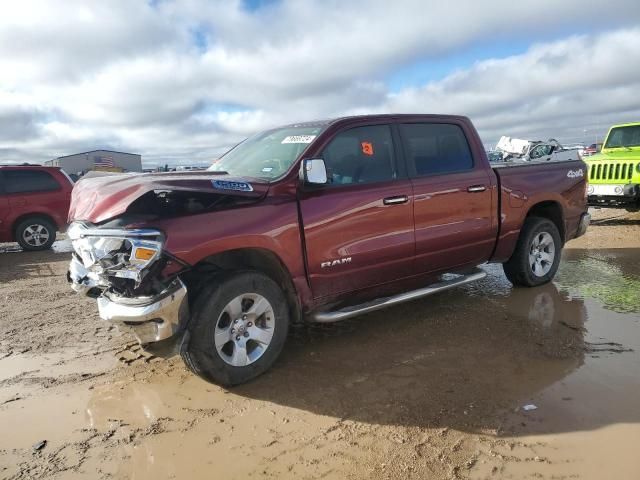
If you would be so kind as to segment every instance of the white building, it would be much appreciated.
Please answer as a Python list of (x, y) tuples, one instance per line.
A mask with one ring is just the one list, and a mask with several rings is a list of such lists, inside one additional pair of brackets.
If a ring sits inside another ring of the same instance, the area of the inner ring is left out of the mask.
[(134, 172), (142, 172), (142, 166), (141, 155), (129, 153), (106, 150), (95, 150), (92, 151), (63, 156), (44, 162), (48, 166), (57, 166), (61, 168), (69, 174), (85, 173), (91, 170)]

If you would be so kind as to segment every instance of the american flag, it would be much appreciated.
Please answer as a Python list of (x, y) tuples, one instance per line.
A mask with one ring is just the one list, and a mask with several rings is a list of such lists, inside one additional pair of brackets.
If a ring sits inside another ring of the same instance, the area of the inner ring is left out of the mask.
[(112, 168), (115, 167), (115, 164), (112, 156), (102, 156), (100, 157), (94, 157), (94, 166), (97, 167), (108, 167)]

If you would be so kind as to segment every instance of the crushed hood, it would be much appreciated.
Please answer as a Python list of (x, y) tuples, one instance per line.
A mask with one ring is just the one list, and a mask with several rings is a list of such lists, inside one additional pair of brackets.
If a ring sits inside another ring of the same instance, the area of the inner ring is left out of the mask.
[(123, 214), (134, 201), (151, 191), (157, 191), (207, 193), (224, 196), (232, 196), (259, 199), (267, 193), (269, 187), (268, 183), (246, 178), (233, 177), (220, 173), (204, 171), (205, 172), (178, 172), (142, 174), (124, 174), (83, 178), (76, 183), (73, 189), (69, 214), (69, 222), (77, 220), (99, 223)]

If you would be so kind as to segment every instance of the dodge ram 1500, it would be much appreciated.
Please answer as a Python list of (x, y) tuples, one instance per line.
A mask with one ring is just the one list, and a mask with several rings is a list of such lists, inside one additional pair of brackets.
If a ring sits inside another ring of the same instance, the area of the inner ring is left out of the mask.
[(502, 263), (507, 277), (515, 286), (533, 287), (550, 281), (556, 273), (564, 243), (584, 233), (588, 225), (585, 166), (581, 160), (491, 165), (475, 128), (467, 117), (434, 115), (374, 115), (295, 124), (257, 133), (232, 149), (212, 165), (209, 171), (128, 175), (80, 180), (73, 190), (69, 233), (74, 248), (68, 277), (75, 290), (96, 299), (102, 319), (131, 329), (141, 343), (175, 342), (188, 368), (207, 380), (226, 385), (243, 383), (268, 369), (280, 354), (292, 321), (334, 322), (480, 279), (486, 274), (477, 266), (486, 262)]

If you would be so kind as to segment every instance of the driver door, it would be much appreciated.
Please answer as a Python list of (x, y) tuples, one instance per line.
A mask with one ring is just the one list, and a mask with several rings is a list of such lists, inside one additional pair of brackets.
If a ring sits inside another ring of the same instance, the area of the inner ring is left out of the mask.
[(390, 125), (372, 125), (352, 128), (339, 132), (321, 154), (327, 168), (329, 184), (301, 190), (299, 199), (306, 247), (308, 272), (314, 297), (319, 298), (337, 295), (393, 281), (412, 274), (415, 249), (411, 182), (399, 175)]

